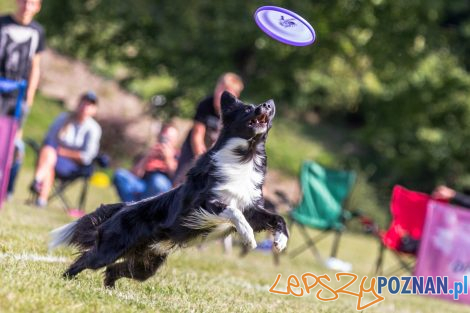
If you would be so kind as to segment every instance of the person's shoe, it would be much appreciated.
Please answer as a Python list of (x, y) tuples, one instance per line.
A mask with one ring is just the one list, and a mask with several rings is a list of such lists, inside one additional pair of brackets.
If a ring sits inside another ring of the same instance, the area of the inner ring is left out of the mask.
[(269, 239), (267, 239), (262, 241), (258, 244), (258, 245), (256, 249), (258, 250), (271, 251), (273, 247), (273, 241)]
[(43, 208), (47, 206), (47, 200), (42, 200), (44, 199), (37, 198), (35, 202), (35, 206), (38, 208)]
[(40, 192), (42, 185), (38, 180), (34, 179), (31, 184), (29, 188), (32, 193), (38, 195)]
[(69, 210), (68, 211), (68, 215), (75, 218), (80, 218), (87, 214), (82, 210), (76, 209), (71, 209)]
[(333, 257), (331, 257), (327, 259), (325, 263), (326, 267), (332, 270), (340, 271), (345, 272), (350, 272), (352, 269), (352, 264)]

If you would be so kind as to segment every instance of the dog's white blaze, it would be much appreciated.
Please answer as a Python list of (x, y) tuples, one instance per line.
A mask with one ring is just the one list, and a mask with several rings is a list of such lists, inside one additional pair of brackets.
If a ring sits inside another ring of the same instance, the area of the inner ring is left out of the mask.
[(253, 203), (254, 200), (261, 197), (261, 190), (256, 187), (264, 181), (263, 173), (256, 171), (255, 164), (261, 165), (262, 158), (258, 156), (251, 160), (245, 163), (240, 162), (240, 156), (235, 153), (236, 148), (248, 149), (248, 141), (241, 138), (231, 138), (222, 149), (215, 153), (213, 157), (218, 170), (218, 175), (224, 178), (225, 182), (221, 183), (214, 188), (220, 198), (227, 203), (234, 203), (237, 209), (242, 210)]

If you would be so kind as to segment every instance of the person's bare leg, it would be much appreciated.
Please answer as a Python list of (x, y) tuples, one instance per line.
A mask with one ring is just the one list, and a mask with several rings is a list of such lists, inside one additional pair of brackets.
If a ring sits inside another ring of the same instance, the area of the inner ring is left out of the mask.
[(41, 148), (39, 156), (38, 163), (35, 174), (35, 179), (38, 181), (42, 182), (42, 181), (46, 175), (49, 175), (50, 171), (54, 169), (57, 161), (57, 154), (56, 150), (52, 147), (48, 146), (45, 146)]
[(40, 151), (37, 168), (36, 169), (35, 176), (33, 184), (39, 184), (39, 194), (37, 200), (37, 205), (42, 206), (46, 205), (50, 190), (51, 190), (55, 175), (55, 166), (57, 162), (57, 154), (56, 150), (52, 147), (48, 146), (44, 146)]
[(54, 168), (51, 168), (49, 172), (45, 175), (42, 181), (42, 185), (39, 193), (38, 200), (42, 201), (42, 203), (47, 203), (47, 200), (54, 181), (55, 176), (55, 172)]

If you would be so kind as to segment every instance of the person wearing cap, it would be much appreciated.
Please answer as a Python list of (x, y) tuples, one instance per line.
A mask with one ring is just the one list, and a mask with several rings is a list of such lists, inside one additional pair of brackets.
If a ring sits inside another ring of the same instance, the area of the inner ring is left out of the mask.
[(47, 205), (47, 200), (54, 181), (56, 173), (63, 177), (72, 176), (80, 171), (83, 166), (90, 165), (99, 152), (100, 141), (102, 132), (100, 125), (93, 118), (97, 112), (98, 97), (92, 92), (88, 92), (81, 95), (78, 105), (74, 111), (60, 114), (50, 127), (44, 140), (43, 145), (40, 151), (33, 182), (31, 183), (30, 190), (37, 195), (36, 206), (43, 207)]

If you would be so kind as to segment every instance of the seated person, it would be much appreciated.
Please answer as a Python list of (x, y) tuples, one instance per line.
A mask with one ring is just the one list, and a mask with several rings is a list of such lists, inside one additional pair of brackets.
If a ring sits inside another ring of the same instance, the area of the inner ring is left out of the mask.
[(122, 202), (126, 202), (137, 201), (169, 191), (173, 186), (171, 180), (177, 167), (177, 152), (176, 145), (178, 137), (178, 131), (172, 124), (165, 124), (159, 134), (157, 142), (134, 166), (131, 171), (124, 169), (118, 169), (115, 173), (113, 181)]
[(443, 185), (442, 185), (435, 188), (432, 194), (433, 199), (449, 201), (450, 203), (458, 205), (463, 207), (470, 208), (470, 196), (467, 195), (456, 191), (453, 189)]
[(30, 189), (33, 193), (37, 194), (36, 206), (43, 207), (47, 205), (48, 197), (56, 175), (60, 177), (70, 177), (82, 172), (84, 167), (91, 165), (99, 150), (100, 142), (102, 131), (100, 125), (92, 118), (96, 115), (98, 99), (96, 95), (92, 92), (87, 92), (80, 97), (78, 105), (73, 112), (65, 112), (59, 115), (50, 127), (40, 150), (38, 161), (33, 180)]

